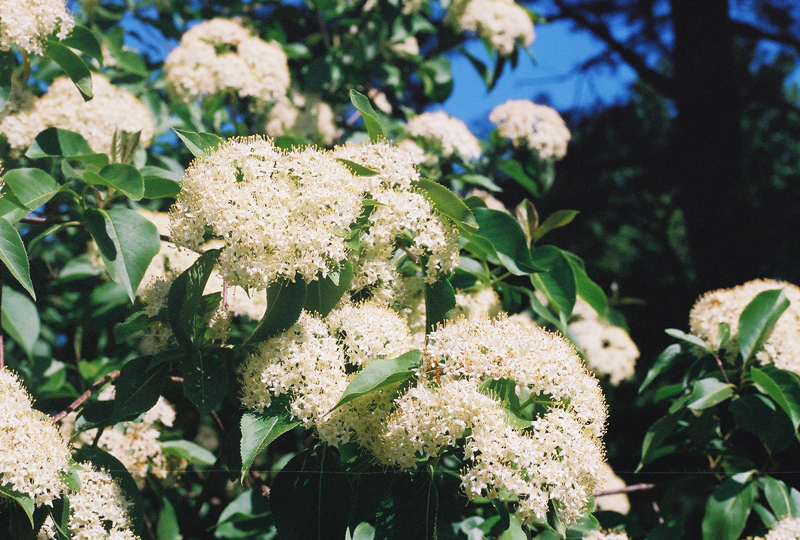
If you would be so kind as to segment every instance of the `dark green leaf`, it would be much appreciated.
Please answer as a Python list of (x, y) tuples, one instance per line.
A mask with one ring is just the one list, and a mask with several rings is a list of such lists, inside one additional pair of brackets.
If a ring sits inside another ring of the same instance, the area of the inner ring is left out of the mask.
[(196, 132), (176, 128), (172, 128), (195, 157), (203, 157), (213, 152), (218, 146), (224, 142), (222, 138), (212, 133)]
[(118, 323), (114, 328), (114, 335), (116, 343), (121, 343), (126, 340), (131, 336), (147, 328), (151, 324), (150, 319), (144, 312), (137, 312), (130, 316), (122, 323)]
[(438, 536), (437, 523), (438, 519), (440, 498), (437, 488), (431, 476), (424, 470), (413, 476), (409, 474), (397, 475), (389, 484), (379, 503), (376, 519), (376, 540), (403, 540), (407, 539), (424, 540), (435, 540)]
[(178, 344), (186, 350), (194, 349), (200, 322), (205, 314), (200, 312), (203, 291), (215, 265), (220, 250), (209, 250), (204, 253), (186, 270), (177, 277), (169, 289), (167, 304), (169, 322)]
[(330, 273), (324, 278), (320, 275), (307, 286), (307, 297), (305, 303), (304, 310), (311, 312), (316, 312), (325, 318), (337, 304), (349, 287), (353, 277), (353, 269), (350, 261), (344, 261), (336, 273)]
[(35, 293), (30, 275), (30, 267), (25, 247), (17, 230), (5, 218), (0, 218), (0, 260), (8, 269), (13, 277), (21, 284), (34, 300), (36, 299)]
[(59, 191), (61, 187), (52, 176), (40, 169), (30, 168), (20, 168), (11, 170), (3, 176), (3, 180), (10, 189), (20, 203), (30, 210), (34, 210), (42, 205), (52, 198)]
[(510, 519), (509, 527), (499, 536), (498, 540), (527, 540), (527, 534), (523, 531), (520, 520), (515, 516), (511, 516)]
[(539, 240), (549, 232), (556, 228), (562, 227), (570, 223), (580, 211), (574, 210), (559, 210), (548, 216), (542, 224), (534, 230), (533, 235), (534, 242)]
[(413, 184), (417, 189), (421, 190), (426, 197), (431, 201), (438, 212), (449, 218), (460, 228), (468, 232), (474, 232), (478, 230), (478, 225), (472, 212), (457, 195), (445, 187), (429, 180), (422, 179)]
[(539, 222), (538, 213), (535, 206), (530, 200), (526, 198), (522, 202), (518, 204), (515, 210), (515, 215), (530, 246), (532, 244), (534, 236), (534, 231), (538, 228)]
[(751, 479), (752, 471), (738, 474), (725, 480), (708, 500), (702, 524), (703, 540), (738, 540), (743, 531), (754, 504), (757, 492), (755, 483)]
[(13, 501), (17, 504), (20, 509), (22, 509), (30, 521), (30, 526), (33, 527), (34, 523), (34, 518), (33, 516), (35, 508), (34, 500), (30, 496), (16, 492), (9, 484), (4, 485), (0, 484), (0, 495)]
[(170, 179), (157, 176), (143, 176), (144, 186), (144, 193), (143, 198), (151, 199), (166, 198), (175, 198), (180, 193), (181, 187), (179, 183)]
[(17, 63), (16, 57), (13, 51), (10, 50), (6, 51), (0, 51), (0, 113), (4, 110), (7, 102), (10, 96), (13, 78), (12, 77), (14, 69)]
[(182, 540), (180, 532), (176, 513), (171, 503), (166, 497), (162, 497), (162, 506), (159, 512), (158, 520), (156, 530), (156, 536), (157, 540)]
[(608, 306), (608, 300), (606, 295), (602, 288), (590, 279), (584, 268), (583, 261), (577, 256), (572, 253), (562, 250), (562, 253), (565, 255), (571, 266), (576, 280), (577, 294), (582, 298), (601, 316), (606, 314)]
[(93, 98), (92, 89), (92, 81), (91, 74), (85, 62), (67, 46), (58, 41), (48, 40), (43, 54), (55, 61), (71, 79), (86, 102)]
[(684, 537), (685, 523), (685, 518), (683, 517), (670, 519), (658, 525), (647, 534), (644, 540), (680, 540)]
[(251, 335), (245, 340), (245, 345), (253, 345), (271, 338), (293, 326), (300, 316), (307, 297), (307, 287), (305, 282), (299, 275), (295, 280), (290, 282), (284, 280), (271, 283), (266, 289), (267, 303), (267, 308), (263, 317)]
[(266, 411), (262, 412), (250, 411), (244, 414), (241, 419), (241, 431), (242, 435), (240, 448), (242, 463), (240, 482), (246, 477), (256, 457), (268, 447), (277, 438), (300, 424), (298, 420), (293, 420), (290, 414), (284, 410), (271, 411), (272, 406)]
[(129, 360), (122, 368), (116, 385), (113, 417), (118, 421), (134, 418), (148, 411), (156, 405), (167, 377), (170, 371), (170, 364), (163, 364), (149, 370), (151, 356), (144, 356)]
[(367, 97), (353, 89), (350, 89), (350, 98), (351, 102), (354, 106), (361, 114), (371, 141), (373, 143), (386, 138), (385, 133), (380, 118)]
[(493, 74), (492, 70), (465, 47), (459, 47), (458, 51), (466, 57), (477, 71), (484, 83), (487, 89), (490, 89), (493, 79)]
[(783, 482), (769, 476), (761, 476), (756, 481), (758, 485), (762, 490), (773, 513), (777, 519), (781, 519), (792, 516), (792, 502), (788, 487)]
[(5, 285), (2, 288), (2, 329), (24, 350), (28, 357), (32, 358), (34, 347), (40, 334), (40, 320), (38, 311), (34, 303), (26, 296)]
[(577, 283), (573, 268), (565, 254), (559, 249), (553, 246), (546, 245), (535, 247), (529, 251), (534, 265), (547, 271), (537, 273), (530, 276), (532, 283), (536, 289), (543, 293), (553, 307), (555, 307), (566, 317), (570, 316), (574, 307), (577, 295)]
[(659, 355), (654, 364), (647, 374), (639, 389), (639, 393), (640, 393), (653, 382), (658, 375), (673, 365), (676, 360), (681, 356), (682, 349), (680, 344), (671, 344)]
[(800, 435), (796, 432), (800, 426), (800, 381), (793, 373), (770, 366), (765, 366), (761, 369), (753, 367), (750, 371), (751, 378), (759, 391), (773, 399), (778, 406), (785, 411), (791, 421), (795, 431), (795, 435), (800, 441)]
[(732, 396), (734, 391), (734, 386), (731, 384), (726, 384), (714, 377), (708, 377), (694, 381), (692, 388), (686, 407), (693, 410), (703, 410), (714, 406), (726, 400)]
[[(664, 440), (673, 433), (683, 413), (683, 408), (679, 407), (677, 411), (672, 411), (658, 420), (650, 427), (645, 435), (642, 445), (641, 459), (636, 471), (637, 472), (646, 464), (660, 456), (659, 451)], [(674, 402), (685, 404), (685, 398)]]
[(719, 324), (718, 331), (719, 340), (717, 346), (717, 351), (721, 351), (729, 341), (731, 336), (731, 331), (730, 326), (727, 322), (723, 322)]
[(739, 319), (738, 334), (738, 340), (741, 357), (746, 362), (759, 350), (775, 322), (788, 307), (790, 303), (783, 289), (776, 289), (762, 292), (755, 296), (742, 312)]
[(82, 135), (71, 131), (52, 127), (44, 130), (37, 136), (25, 154), (28, 158), (37, 159), (47, 157), (65, 157), (87, 163), (100, 169), (109, 164), (109, 157), (104, 153), (95, 153), (90, 147)]
[(175, 456), (183, 459), (189, 462), (204, 466), (211, 466), (216, 462), (216, 458), (213, 453), (202, 447), (190, 441), (181, 439), (162, 442), (160, 447), (162, 452), (167, 455)]
[(144, 196), (145, 188), (143, 177), (135, 167), (129, 164), (119, 163), (106, 165), (98, 174), (88, 170), (84, 172), (84, 180), (91, 185), (102, 185), (119, 190), (133, 200), (139, 200)]
[(339, 162), (343, 164), (354, 174), (358, 176), (363, 176), (367, 177), (374, 176), (380, 174), (379, 172), (369, 168), (347, 159), (341, 158), (336, 158)]
[(74, 425), (74, 434), (97, 428), (107, 427), (115, 423), (113, 417), (114, 401), (96, 401), (84, 406), (80, 411)]
[(228, 390), (228, 375), (233, 351), (229, 349), (206, 349), (202, 351), (192, 349), (180, 360), (180, 367), (184, 379), (183, 388), (185, 396), (196, 406), (201, 416), (205, 415), (220, 406)]
[(357, 398), (382, 388), (411, 378), (414, 374), (413, 369), (419, 366), (421, 355), (419, 350), (414, 349), (394, 359), (379, 359), (369, 364), (357, 373), (349, 383), (342, 396), (335, 406), (334, 409)]
[(228, 504), (219, 516), (214, 537), (226, 540), (245, 538), (256, 540), (269, 540), (274, 534), (274, 527), (269, 516), (270, 510), (267, 498), (257, 489), (252, 489), (241, 494)]
[(791, 443), (794, 437), (794, 428), (791, 421), (786, 413), (776, 405), (774, 401), (768, 397), (760, 394), (746, 394), (734, 398), (730, 403), (729, 408), (737, 427), (761, 436), (765, 443), (774, 454), (786, 449)]
[(758, 514), (762, 521), (765, 526), (769, 529), (773, 529), (779, 520), (765, 507), (761, 503), (755, 502), (753, 508), (753, 510)]
[(682, 341), (691, 345), (702, 349), (706, 354), (713, 354), (712, 350), (707, 343), (700, 338), (691, 334), (688, 334), (678, 329), (671, 328), (664, 330), (666, 334), (674, 338)]
[(426, 324), (426, 333), (429, 333), (446, 320), (448, 316), (456, 306), (455, 292), (452, 286), (448, 280), (444, 278), (437, 281), (432, 284), (426, 283), (425, 288)]
[(541, 197), (541, 190), (536, 181), (526, 173), (522, 164), (515, 160), (507, 160), (500, 164), (499, 168), (534, 196), (534, 197)]
[(484, 208), (477, 208), (472, 212), (479, 227), (477, 235), (490, 241), (501, 263), (511, 272), (516, 275), (525, 275), (543, 270), (532, 259), (526, 238), (519, 224), (513, 216), (506, 212)]
[(80, 25), (75, 25), (72, 30), (71, 34), (60, 42), (70, 48), (75, 49), (96, 59), (102, 68), (104, 62), (103, 55), (100, 44), (94, 34), (87, 27)]
[(449, 60), (443, 55), (439, 55), (423, 63), (418, 70), (418, 75), (423, 83), (423, 90), (426, 96), (435, 102), (442, 103), (452, 94), (453, 84), (452, 68)]
[(107, 210), (88, 208), (84, 214), (90, 232), (99, 247), (107, 269), (112, 278), (124, 287), (131, 301), (135, 299), (137, 289), (151, 261), (161, 248), (160, 237), (156, 228), (148, 219), (134, 211), (126, 208), (117, 207)]

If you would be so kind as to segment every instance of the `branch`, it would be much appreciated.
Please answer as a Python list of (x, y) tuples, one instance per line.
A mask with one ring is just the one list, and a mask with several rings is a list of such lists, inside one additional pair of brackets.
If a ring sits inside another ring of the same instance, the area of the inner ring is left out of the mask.
[(731, 19), (731, 22), (734, 32), (742, 37), (759, 40), (766, 40), (791, 46), (800, 52), (800, 39), (789, 34), (781, 33), (774, 33), (752, 25), (742, 21)]
[(553, 0), (555, 4), (562, 12), (556, 16), (560, 18), (568, 18), (577, 25), (589, 31), (602, 41), (626, 63), (632, 67), (638, 74), (640, 78), (668, 96), (672, 96), (674, 92), (674, 85), (672, 79), (649, 67), (642, 56), (632, 50), (616, 39), (606, 25), (602, 23), (591, 21), (584, 13), (560, 0)]
[(91, 396), (106, 384), (120, 375), (120, 371), (116, 369), (95, 383), (86, 391), (66, 408), (62, 411), (54, 416), (53, 417), (53, 421), (58, 421), (64, 418), (66, 415), (75, 410)]
[(653, 489), (657, 485), (646, 483), (639, 483), (622, 488), (603, 491), (595, 492), (594, 496), (596, 497), (619, 494)]

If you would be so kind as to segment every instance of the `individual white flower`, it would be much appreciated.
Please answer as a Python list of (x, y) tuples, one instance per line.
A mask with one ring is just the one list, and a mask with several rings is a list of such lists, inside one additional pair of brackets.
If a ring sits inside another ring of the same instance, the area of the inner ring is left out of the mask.
[(77, 132), (84, 137), (95, 152), (110, 153), (115, 131), (140, 132), (140, 147), (148, 147), (155, 132), (155, 124), (148, 108), (127, 90), (116, 87), (103, 75), (92, 73), (93, 97), (91, 101), (84, 101), (73, 82), (68, 77), (58, 77), (50, 86), (47, 93), (16, 113), (7, 115), (0, 120), (0, 133), (5, 134), (12, 151), (16, 155), (21, 154), (41, 131), (49, 127), (56, 127)]
[(777, 321), (755, 356), (762, 365), (771, 363), (780, 368), (800, 374), (800, 288), (790, 283), (772, 280), (754, 280), (736, 287), (707, 292), (698, 299), (690, 313), (690, 332), (704, 340), (713, 350), (719, 342), (719, 324), (724, 322), (730, 325), (731, 338), (724, 348), (723, 354), (731, 361), (738, 353), (738, 324), (741, 313), (754, 297), (763, 291), (784, 288), (790, 305)]
[(527, 48), (531, 45), (535, 37), (533, 24), (526, 10), (519, 6), (512, 0), (456, 0), (451, 5), (446, 16), (445, 20), (462, 32), (473, 32), (490, 43), (493, 49), (504, 55), (510, 55), (516, 46), (520, 45)]
[[(615, 493), (606, 495), (596, 496), (595, 501), (596, 511), (612, 511), (627, 515), (630, 510), (630, 502), (626, 493)], [(612, 468), (606, 462), (603, 468), (605, 474), (598, 488), (598, 492), (612, 491), (621, 489), (626, 487), (625, 481), (615, 474)]]
[(253, 97), (268, 102), (275, 101), (285, 95), (290, 82), (287, 58), (280, 45), (274, 42), (268, 42), (251, 35), (250, 31), (235, 21), (216, 18), (196, 25), (184, 33), (179, 44), (167, 57), (164, 64), (168, 89), (172, 95), (185, 102), (192, 101), (201, 97), (226, 92), (234, 92), (243, 97)]
[(68, 36), (74, 26), (74, 21), (71, 14), (67, 9), (65, 0), (7, 0), (0, 3), (0, 50), (9, 50), (13, 44), (26, 53), (41, 55), (46, 41), (51, 34), (55, 34), (58, 40), (63, 40)]
[(195, 160), (185, 172), (180, 193), (172, 210), (172, 240), (180, 247), (196, 250), (205, 242), (204, 235), (207, 228), (225, 245), (218, 261), (220, 273), (227, 283), (248, 289), (263, 290), (272, 281), (279, 278), (313, 280), (320, 272), (323, 276), (347, 257), (348, 251), (345, 241), (350, 226), (360, 214), (364, 183), (328, 153), (311, 148), (289, 153), (278, 150), (269, 141), (258, 138), (229, 140), (207, 156)]
[(561, 159), (566, 155), (567, 144), (571, 137), (570, 132), (563, 120), (556, 110), (547, 106), (537, 104), (529, 100), (510, 100), (494, 108), (490, 114), (489, 120), (498, 126), (498, 134), (503, 137), (510, 138), (516, 144), (527, 147), (538, 152), (543, 159)]
[(426, 148), (428, 155), (435, 158), (442, 157), (449, 157), (456, 153), (466, 159), (474, 159), (480, 156), (482, 152), (478, 139), (471, 133), (464, 122), (442, 111), (423, 113), (411, 119), (406, 126), (408, 133)]
[[(0, 485), (32, 498), (37, 506), (45, 505), (51, 506), (53, 500), (59, 498), (66, 486), (62, 479), (69, 467), (70, 453), (69, 448), (54, 423), (42, 413), (33, 409), (30, 396), (20, 383), (16, 375), (6, 368), (0, 368)], [(5, 497), (0, 493), (0, 501)]]

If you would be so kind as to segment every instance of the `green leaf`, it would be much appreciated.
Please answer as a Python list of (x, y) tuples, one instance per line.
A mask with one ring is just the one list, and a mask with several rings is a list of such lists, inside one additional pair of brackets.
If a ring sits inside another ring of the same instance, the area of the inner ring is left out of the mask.
[(13, 74), (14, 68), (17, 64), (16, 57), (13, 51), (10, 50), (6, 51), (0, 51), (0, 113), (4, 110), (7, 102), (10, 96), (13, 79)]
[(426, 179), (421, 179), (414, 183), (414, 187), (420, 190), (433, 204), (437, 211), (451, 219), (459, 228), (469, 232), (474, 232), (478, 230), (478, 225), (472, 212), (457, 195), (445, 187), (441, 185)]
[(165, 454), (175, 456), (183, 459), (191, 463), (197, 464), (201, 466), (211, 466), (216, 462), (216, 458), (214, 454), (201, 446), (190, 441), (181, 439), (177, 440), (166, 441), (161, 443), (161, 451)]
[(414, 476), (410, 474), (394, 475), (380, 499), (376, 519), (376, 536), (378, 540), (403, 540), (407, 539), (424, 540), (436, 540), (440, 528), (444, 530), (443, 522), (439, 520), (440, 504), (440, 497), (432, 476), (425, 471), (421, 471)]
[(60, 42), (70, 48), (78, 50), (96, 59), (102, 68), (104, 62), (102, 50), (100, 44), (95, 36), (88, 27), (80, 25), (75, 25), (72, 30), (71, 34)]
[(790, 303), (783, 289), (776, 289), (762, 292), (755, 296), (742, 312), (739, 319), (738, 334), (738, 340), (741, 357), (746, 362), (760, 349), (768, 334), (779, 317), (788, 307)]
[(240, 539), (269, 540), (274, 536), (274, 526), (269, 516), (270, 510), (268, 501), (263, 495), (259, 489), (251, 489), (241, 494), (228, 504), (220, 515), (216, 525), (215, 537), (226, 540)]
[(753, 508), (753, 510), (758, 514), (761, 519), (764, 526), (770, 529), (774, 529), (779, 520), (765, 507), (761, 503), (755, 502)]
[(450, 182), (462, 182), (466, 184), (475, 185), (479, 186), (491, 192), (502, 192), (503, 190), (498, 186), (488, 177), (480, 174), (470, 173), (456, 175), (447, 177)]
[(706, 354), (713, 354), (713, 351), (705, 341), (698, 337), (691, 334), (688, 334), (678, 329), (671, 328), (669, 329), (664, 329), (666, 334), (674, 338), (702, 349)]
[(3, 176), (3, 180), (20, 203), (30, 210), (35, 210), (53, 197), (59, 191), (61, 187), (52, 176), (40, 169), (32, 168), (12, 169)]
[(721, 322), (718, 327), (718, 343), (716, 348), (718, 353), (723, 349), (730, 339), (731, 333), (730, 325), (725, 322)]
[(159, 512), (158, 520), (156, 530), (156, 536), (157, 540), (182, 540), (182, 536), (180, 532), (176, 513), (171, 503), (166, 497), (162, 497), (162, 506)]
[(342, 396), (332, 410), (362, 396), (390, 385), (404, 381), (414, 376), (414, 369), (420, 364), (421, 352), (415, 348), (394, 359), (382, 359), (376, 360), (357, 372), (346, 388)]
[(350, 261), (344, 261), (338, 270), (334, 273), (330, 273), (324, 278), (320, 275), (307, 286), (307, 296), (304, 308), (306, 311), (319, 313), (323, 318), (327, 316), (338, 303), (349, 287), (353, 277), (353, 269)]
[(136, 333), (144, 330), (151, 324), (150, 319), (144, 312), (138, 312), (131, 315), (123, 322), (114, 326), (114, 335), (116, 343), (121, 343)]
[(484, 208), (477, 208), (472, 212), (479, 227), (478, 236), (483, 237), (491, 243), (501, 263), (511, 272), (516, 275), (525, 275), (543, 270), (532, 259), (528, 244), (521, 227), (514, 217), (506, 212)]
[[(291, 415), (284, 410), (273, 411), (273, 406), (263, 412), (249, 411), (241, 417), (241, 431), (242, 435), (240, 448), (242, 464), (240, 481), (244, 481), (256, 457), (262, 452), (276, 439), (281, 435), (293, 429), (301, 423), (297, 420), (293, 420)], [(282, 406), (280, 410), (286, 408)]]
[(18, 507), (22, 509), (30, 521), (31, 528), (34, 524), (34, 518), (33, 516), (35, 508), (34, 500), (30, 496), (16, 492), (10, 485), (6, 484), (7, 485), (0, 485), (0, 494), (7, 498), (12, 500), (17, 503)]
[(135, 299), (137, 289), (151, 261), (161, 248), (160, 237), (156, 228), (146, 217), (126, 208), (116, 207), (108, 210), (89, 208), (84, 213), (88, 229), (98, 245), (107, 269), (112, 279), (124, 287), (132, 303)]
[(139, 171), (133, 166), (129, 164), (119, 163), (106, 165), (99, 173), (95, 173), (89, 170), (84, 171), (84, 180), (91, 185), (103, 185), (120, 191), (130, 198), (138, 201), (144, 196), (145, 190), (145, 186), (143, 178)]
[(353, 89), (350, 89), (350, 98), (351, 102), (361, 115), (364, 120), (367, 131), (369, 135), (370, 141), (374, 143), (386, 138), (380, 117), (375, 110), (367, 97)]
[(744, 529), (756, 498), (757, 491), (755, 483), (751, 479), (752, 471), (737, 474), (721, 483), (717, 489), (707, 501), (705, 513), (702, 523), (702, 530), (703, 540), (738, 540)]
[(33, 350), (40, 333), (40, 318), (35, 304), (26, 296), (5, 285), (2, 288), (2, 328), (25, 352), (31, 359), (33, 355)]
[(755, 481), (763, 492), (772, 511), (776, 518), (781, 519), (792, 516), (792, 499), (788, 488), (783, 482), (769, 476), (761, 476)]
[(734, 386), (731, 384), (726, 384), (714, 377), (708, 377), (694, 381), (692, 388), (686, 407), (692, 410), (703, 410), (714, 406), (726, 400), (732, 396), (734, 392)]
[[(664, 440), (673, 433), (678, 423), (684, 412), (682, 407), (678, 407), (677, 412), (670, 409), (669, 413), (658, 420), (650, 427), (645, 435), (642, 445), (641, 457), (640, 462), (635, 472), (638, 472), (646, 464), (652, 461), (661, 455), (659, 451)], [(685, 403), (685, 397), (675, 402), (676, 403)]]
[(197, 408), (202, 417), (220, 406), (228, 390), (228, 375), (233, 351), (229, 349), (208, 349), (201, 351), (192, 348), (181, 360), (179, 364), (184, 378), (183, 388), (184, 394)]
[(200, 312), (203, 291), (216, 263), (216, 259), (220, 255), (220, 250), (209, 250), (204, 253), (187, 269), (178, 276), (170, 287), (167, 302), (169, 322), (178, 344), (186, 350), (193, 350), (197, 339), (198, 329), (205, 314)]
[(213, 152), (224, 140), (213, 133), (197, 132), (176, 128), (172, 128), (175, 132), (195, 157), (203, 157)]
[(104, 153), (99, 154), (94, 152), (82, 135), (72, 131), (51, 127), (39, 133), (25, 154), (28, 158), (35, 159), (47, 157), (64, 157), (84, 162), (100, 168), (109, 164), (109, 157)]
[(267, 308), (263, 317), (253, 332), (246, 340), (244, 345), (253, 345), (271, 338), (293, 326), (300, 316), (307, 297), (307, 287), (305, 281), (299, 276), (292, 282), (283, 280), (270, 283), (266, 290), (267, 302)]
[(512, 159), (502, 162), (498, 168), (505, 173), (529, 192), (535, 197), (539, 198), (541, 195), (541, 190), (538, 185), (537, 182), (526, 173), (522, 164), (515, 160)]
[(685, 523), (685, 517), (679, 517), (677, 518), (669, 519), (658, 525), (647, 534), (644, 540), (680, 540), (684, 537)]
[(21, 238), (17, 230), (5, 218), (0, 218), (0, 260), (8, 269), (12, 275), (23, 287), (31, 296), (35, 301), (36, 297), (30, 275), (30, 267), (25, 248)]
[(590, 279), (586, 271), (582, 260), (575, 254), (562, 250), (563, 255), (566, 257), (571, 266), (576, 280), (577, 294), (582, 298), (597, 312), (599, 316), (604, 316), (608, 308), (608, 300), (606, 294), (600, 286)]
[(81, 94), (85, 101), (91, 100), (93, 96), (92, 91), (92, 82), (91, 73), (85, 62), (66, 45), (54, 40), (48, 40), (43, 54), (55, 61), (71, 79)]
[(671, 344), (659, 355), (654, 364), (648, 372), (638, 391), (640, 393), (652, 383), (658, 375), (673, 365), (676, 360), (681, 356), (682, 349), (680, 344)]
[(800, 426), (800, 381), (796, 375), (790, 372), (770, 366), (765, 366), (761, 368), (751, 368), (750, 375), (758, 390), (773, 399), (778, 406), (785, 411), (792, 423), (796, 436), (800, 441), (800, 435), (796, 432)]
[[(367, 522), (363, 522), (358, 524), (349, 540), (374, 540), (376, 530)], [(348, 530), (348, 537), (349, 535), (349, 528)]]
[(562, 251), (554, 246), (545, 245), (536, 247), (530, 250), (531, 258), (535, 266), (547, 270), (543, 272), (530, 275), (531, 281), (535, 288), (545, 295), (552, 307), (556, 307), (566, 317), (570, 316), (575, 305), (577, 294), (577, 282), (572, 265)]
[(732, 400), (728, 408), (732, 415), (737, 427), (761, 436), (774, 455), (787, 448), (791, 443), (795, 430), (787, 414), (775, 404), (773, 400), (766, 396), (757, 393), (753, 394), (740, 395)]
[(120, 421), (134, 418), (150, 410), (157, 402), (170, 371), (170, 364), (162, 364), (149, 370), (152, 356), (142, 356), (128, 361), (122, 368), (115, 386), (114, 410), (113, 414), (115, 421)]
[(437, 325), (445, 321), (456, 305), (455, 292), (450, 282), (445, 277), (431, 284), (425, 283), (425, 290), (426, 322), (426, 333), (429, 333), (435, 329)]
[(538, 241), (549, 232), (556, 228), (562, 227), (572, 222), (579, 212), (576, 210), (559, 210), (547, 217), (543, 223), (534, 230), (533, 235), (534, 242)]
[(149, 199), (170, 198), (175, 198), (180, 192), (181, 188), (180, 183), (174, 180), (157, 176), (143, 176), (144, 186), (144, 191), (143, 198)]
[(516, 516), (510, 516), (510, 523), (508, 528), (499, 536), (498, 540), (526, 540), (528, 535), (523, 531), (521, 523)]
[(453, 84), (452, 68), (449, 60), (443, 55), (439, 55), (423, 63), (419, 68), (417, 73), (423, 83), (423, 90), (426, 96), (435, 102), (442, 103), (449, 97), (452, 92), (454, 83)]
[(353, 161), (347, 159), (341, 158), (336, 158), (336, 160), (345, 165), (354, 175), (361, 176), (369, 177), (374, 176), (381, 174), (379, 172), (359, 164)]

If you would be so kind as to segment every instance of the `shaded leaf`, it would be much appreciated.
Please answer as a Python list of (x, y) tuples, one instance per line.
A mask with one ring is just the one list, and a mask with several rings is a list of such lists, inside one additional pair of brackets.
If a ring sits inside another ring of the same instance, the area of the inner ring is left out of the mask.
[(731, 384), (726, 384), (714, 377), (707, 377), (693, 382), (686, 407), (693, 410), (703, 410), (714, 406), (726, 400), (732, 396), (734, 392), (734, 386)]
[(242, 416), (240, 425), (242, 435), (240, 447), (242, 463), (240, 482), (246, 477), (256, 457), (262, 452), (276, 439), (281, 435), (300, 425), (300, 421), (292, 419), (291, 415), (285, 410), (285, 404), (280, 403), (280, 407), (271, 407), (264, 412), (248, 411)]
[(502, 162), (498, 168), (509, 176), (534, 196), (538, 198), (541, 196), (541, 190), (537, 182), (526, 173), (522, 164), (513, 159)]
[(13, 78), (12, 77), (14, 69), (17, 63), (16, 57), (13, 51), (9, 50), (5, 51), (0, 51), (0, 113), (4, 110), (7, 102), (10, 96)]
[(197, 338), (198, 328), (205, 313), (201, 313), (201, 306), (203, 291), (212, 272), (220, 252), (219, 250), (210, 250), (205, 252), (187, 269), (178, 276), (170, 287), (167, 302), (169, 322), (178, 344), (186, 350), (194, 350)]
[(484, 238), (490, 242), (502, 264), (511, 272), (516, 275), (525, 275), (543, 270), (532, 259), (526, 238), (519, 224), (514, 217), (506, 212), (484, 208), (475, 208), (473, 213), (479, 228), (477, 235)]
[(128, 361), (121, 369), (115, 387), (114, 409), (113, 414), (115, 422), (134, 418), (148, 411), (156, 405), (167, 377), (170, 371), (170, 364), (162, 364), (150, 369), (151, 356), (142, 356)]
[(396, 358), (390, 359), (379, 359), (369, 364), (357, 373), (349, 383), (340, 399), (334, 407), (334, 409), (357, 398), (382, 388), (411, 378), (414, 374), (414, 369), (420, 364), (421, 351), (414, 349)]
[(426, 329), (426, 334), (434, 330), (436, 326), (444, 322), (452, 311), (456, 306), (455, 292), (450, 282), (445, 277), (431, 284), (425, 283)]
[(161, 442), (161, 450), (164, 454), (178, 457), (187, 461), (193, 463), (203, 466), (211, 466), (216, 462), (216, 458), (213, 453), (195, 443), (181, 439)]
[(738, 540), (743, 531), (755, 501), (757, 491), (755, 483), (751, 479), (752, 471), (738, 474), (723, 481), (717, 489), (707, 501), (705, 513), (702, 523), (703, 540)]
[(254, 345), (275, 336), (293, 326), (300, 316), (307, 297), (307, 287), (305, 281), (298, 276), (294, 281), (287, 281), (283, 280), (270, 283), (266, 290), (267, 302), (266, 312), (252, 333), (246, 340), (244, 345)]
[(85, 62), (66, 45), (54, 40), (48, 40), (44, 51), (44, 55), (52, 59), (60, 66), (73, 82), (86, 102), (93, 98), (91, 73)]
[(533, 235), (534, 242), (539, 240), (549, 232), (556, 228), (562, 227), (570, 223), (577, 215), (580, 212), (576, 210), (559, 210), (547, 217), (543, 223), (534, 230)]
[(678, 360), (682, 352), (681, 344), (671, 344), (660, 354), (651, 368), (648, 372), (638, 391), (640, 393), (652, 383), (658, 375), (673, 365), (676, 360)]
[(669, 329), (665, 329), (665, 333), (673, 338), (678, 339), (693, 346), (700, 348), (705, 352), (709, 354), (713, 354), (713, 351), (705, 341), (698, 337), (691, 334), (688, 334), (678, 329), (671, 328)]
[(304, 308), (307, 312), (316, 312), (325, 318), (337, 304), (344, 294), (348, 290), (353, 277), (353, 269), (350, 261), (344, 261), (338, 270), (334, 273), (330, 273), (324, 278), (320, 275), (313, 281), (307, 285), (307, 295)]
[(790, 493), (785, 483), (770, 476), (761, 476), (756, 481), (757, 485), (761, 488), (774, 515), (777, 519), (781, 519), (792, 516), (792, 501)]
[(439, 55), (423, 63), (419, 68), (417, 73), (423, 83), (423, 90), (426, 96), (435, 102), (442, 103), (452, 94), (453, 84), (452, 68), (450, 62), (447, 57), (443, 55)]
[(795, 431), (795, 435), (800, 441), (800, 435), (796, 432), (800, 426), (800, 380), (792, 373), (768, 365), (761, 368), (751, 368), (750, 375), (758, 390), (773, 399), (778, 406), (785, 411), (791, 421)]
[(48, 157), (65, 157), (84, 162), (100, 169), (109, 164), (109, 157), (103, 153), (95, 153), (90, 147), (82, 135), (72, 131), (52, 127), (40, 132), (26, 152), (26, 156), (33, 159)]
[(201, 416), (205, 415), (220, 406), (228, 390), (228, 374), (230, 370), (231, 357), (234, 352), (230, 349), (208, 349), (201, 351), (191, 348), (179, 363), (184, 379), (183, 386), (184, 394), (197, 408)]
[(72, 30), (69, 36), (60, 42), (70, 48), (75, 49), (97, 60), (102, 68), (104, 61), (103, 54), (100, 44), (95, 36), (90, 29), (82, 25), (75, 25)]
[(166, 497), (162, 497), (162, 505), (158, 516), (158, 520), (156, 528), (156, 536), (157, 540), (181, 540), (182, 536), (180, 532), (176, 513), (171, 503)]
[(560, 312), (566, 317), (570, 316), (575, 305), (577, 294), (577, 283), (572, 265), (561, 250), (553, 246), (546, 245), (535, 247), (530, 251), (534, 266), (547, 270), (530, 276), (532, 283), (536, 289), (543, 293), (553, 307), (557, 307)]

